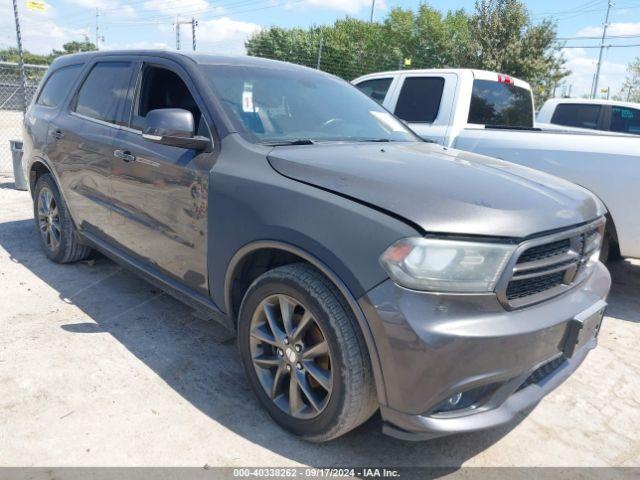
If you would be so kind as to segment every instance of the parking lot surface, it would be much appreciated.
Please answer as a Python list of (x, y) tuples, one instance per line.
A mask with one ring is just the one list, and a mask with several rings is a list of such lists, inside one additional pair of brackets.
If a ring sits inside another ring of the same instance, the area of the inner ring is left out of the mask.
[(418, 443), (404, 442), (382, 435), (378, 417), (330, 444), (314, 445), (296, 439), (276, 426), (258, 405), (244, 378), (233, 336), (214, 322), (196, 317), (188, 307), (101, 256), (71, 266), (51, 263), (40, 250), (33, 224), (30, 194), (14, 190), (12, 177), (0, 177), (0, 389), (0, 466), (278, 466), (301, 465), (324, 466), (640, 466), (640, 262), (621, 261), (612, 265), (613, 289), (599, 344), (575, 374), (534, 409), (503, 428)]

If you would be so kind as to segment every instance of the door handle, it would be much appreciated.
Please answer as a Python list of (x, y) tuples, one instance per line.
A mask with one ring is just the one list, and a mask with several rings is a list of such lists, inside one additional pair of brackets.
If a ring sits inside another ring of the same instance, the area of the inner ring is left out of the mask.
[(58, 129), (54, 131), (52, 135), (55, 139), (60, 139), (64, 137), (64, 132), (59, 129)]
[(127, 162), (132, 162), (136, 160), (136, 159), (135, 155), (131, 154), (131, 152), (118, 149), (113, 151), (115, 157), (119, 158)]

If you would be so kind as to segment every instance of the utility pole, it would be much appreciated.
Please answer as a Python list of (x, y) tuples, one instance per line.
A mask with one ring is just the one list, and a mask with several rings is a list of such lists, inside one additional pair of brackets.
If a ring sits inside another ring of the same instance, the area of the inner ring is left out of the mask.
[(591, 94), (591, 99), (596, 98), (598, 87), (601, 66), (603, 53), (604, 47), (605, 49), (606, 34), (609, 23), (610, 12), (613, 5), (613, 1), (609, 0), (608, 3), (605, 21), (603, 28), (603, 32), (600, 46), (599, 55), (595, 76), (593, 84), (593, 88)]
[(322, 54), (323, 44), (323, 37), (321, 36), (320, 38), (319, 45), (317, 61), (317, 69), (320, 70)]
[(193, 16), (191, 20), (192, 30), (192, 47), (193, 51), (196, 51), (196, 27), (198, 24), (197, 20), (196, 20)]
[(22, 44), (20, 27), (17, 0), (13, 0), (13, 4), (15, 23), (17, 42), (18, 53), (19, 61), (19, 70), (20, 80), (22, 88), (23, 106), (23, 112), (26, 112), (27, 104), (27, 97), (26, 80), (24, 66), (24, 62)]
[(100, 40), (101, 38), (99, 32), (99, 10), (100, 9), (96, 8), (95, 19), (95, 45), (97, 50), (101, 49), (100, 48), (99, 43), (100, 45)]
[(180, 50), (181, 46), (180, 39), (180, 29), (181, 25), (191, 24), (192, 36), (192, 47), (195, 52), (196, 48), (196, 33), (195, 29), (198, 24), (198, 22), (193, 16), (191, 20), (187, 20), (181, 21), (179, 16), (181, 15), (177, 14), (175, 24), (174, 23), (176, 34), (176, 50)]
[(177, 14), (176, 17), (175, 27), (176, 35), (176, 50), (180, 50), (180, 28), (181, 22), (180, 24), (179, 14)]
[(375, 7), (375, 0), (372, 0), (371, 10), (370, 17), (370, 23), (373, 23), (373, 19)]

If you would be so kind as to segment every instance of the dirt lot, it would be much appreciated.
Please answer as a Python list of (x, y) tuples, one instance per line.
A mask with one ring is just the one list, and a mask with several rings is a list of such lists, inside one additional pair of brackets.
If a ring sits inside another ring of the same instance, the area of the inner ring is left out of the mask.
[(421, 443), (403, 442), (381, 435), (378, 418), (335, 442), (319, 446), (299, 441), (280, 430), (258, 406), (243, 377), (233, 338), (214, 323), (194, 317), (190, 309), (104, 258), (69, 266), (53, 265), (40, 251), (32, 224), (30, 194), (13, 190), (11, 178), (0, 177), (0, 448), (0, 466), (152, 465), (231, 466), (339, 465), (436, 466), (640, 466), (640, 262), (620, 262), (613, 267), (614, 286), (599, 345), (571, 378), (544, 400), (529, 415), (504, 428)]

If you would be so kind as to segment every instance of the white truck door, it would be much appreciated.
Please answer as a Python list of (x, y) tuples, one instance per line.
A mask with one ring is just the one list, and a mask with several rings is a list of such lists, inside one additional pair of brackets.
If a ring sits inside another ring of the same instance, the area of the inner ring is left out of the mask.
[(431, 73), (410, 72), (400, 74), (397, 87), (393, 91), (389, 91), (385, 100), (385, 106), (391, 110), (397, 117), (405, 121), (423, 139), (445, 145), (450, 125), (458, 77), (456, 73), (435, 72)]

